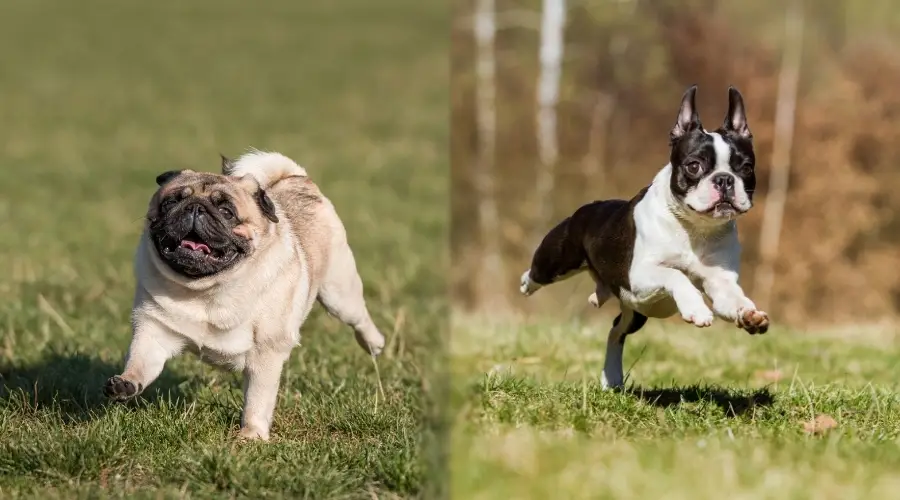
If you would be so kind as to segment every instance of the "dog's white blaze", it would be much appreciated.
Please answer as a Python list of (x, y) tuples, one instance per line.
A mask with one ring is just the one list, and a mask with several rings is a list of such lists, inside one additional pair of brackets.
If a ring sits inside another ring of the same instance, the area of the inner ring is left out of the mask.
[(729, 171), (730, 169), (729, 165), (731, 153), (731, 150), (729, 145), (719, 133), (711, 132), (706, 133), (713, 138), (713, 145), (717, 160), (716, 165), (716, 171)]

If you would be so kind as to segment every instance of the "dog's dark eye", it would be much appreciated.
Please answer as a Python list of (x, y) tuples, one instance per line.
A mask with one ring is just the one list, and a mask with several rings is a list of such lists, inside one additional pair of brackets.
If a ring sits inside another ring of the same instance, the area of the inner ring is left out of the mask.
[(698, 176), (701, 172), (701, 166), (699, 162), (694, 161), (684, 165), (684, 169), (687, 174), (692, 177)]
[(737, 173), (741, 175), (747, 175), (751, 173), (754, 165), (750, 162), (744, 162), (739, 168)]
[(172, 209), (177, 202), (177, 200), (171, 198), (166, 200), (161, 204), (160, 209), (163, 213), (165, 213)]
[(226, 220), (230, 220), (234, 218), (234, 213), (227, 207), (221, 207), (220, 206), (219, 211)]

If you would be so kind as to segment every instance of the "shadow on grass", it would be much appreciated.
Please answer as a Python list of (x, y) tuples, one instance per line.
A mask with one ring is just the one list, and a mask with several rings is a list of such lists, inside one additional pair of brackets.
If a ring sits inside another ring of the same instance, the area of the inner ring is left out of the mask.
[[(37, 411), (42, 410), (58, 410), (65, 421), (83, 421), (92, 419), (112, 404), (102, 393), (102, 387), (110, 376), (120, 373), (124, 366), (104, 361), (95, 356), (78, 353), (48, 353), (37, 363), (20, 365), (0, 360), (0, 404), (11, 404)], [(151, 387), (135, 400), (152, 403), (161, 398), (183, 401), (181, 387), (187, 379), (165, 369)]]
[(628, 393), (652, 405), (660, 407), (668, 407), (684, 403), (708, 402), (714, 404), (722, 409), (727, 417), (735, 417), (740, 416), (756, 408), (771, 406), (775, 400), (771, 392), (766, 388), (750, 391), (741, 391), (712, 387), (690, 386), (681, 388), (665, 388), (647, 389), (636, 387), (629, 389)]

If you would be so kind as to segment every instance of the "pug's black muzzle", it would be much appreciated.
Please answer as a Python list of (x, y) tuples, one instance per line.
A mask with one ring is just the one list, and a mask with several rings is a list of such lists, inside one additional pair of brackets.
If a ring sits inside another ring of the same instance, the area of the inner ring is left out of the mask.
[(191, 278), (199, 278), (220, 273), (233, 265), (250, 250), (249, 243), (233, 233), (233, 229), (237, 222), (226, 220), (217, 209), (205, 200), (185, 200), (165, 214), (150, 223), (150, 234), (159, 255), (164, 262), (175, 272)]

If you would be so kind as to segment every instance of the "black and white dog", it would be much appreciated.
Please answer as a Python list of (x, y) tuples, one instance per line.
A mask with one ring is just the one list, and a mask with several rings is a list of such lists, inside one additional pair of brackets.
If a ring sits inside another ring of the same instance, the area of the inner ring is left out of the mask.
[[(751, 208), (755, 182), (755, 158), (741, 93), (730, 86), (728, 111), (722, 127), (711, 132), (704, 129), (695, 108), (696, 84), (684, 93), (676, 123), (670, 133), (670, 161), (655, 177), (651, 184), (630, 200), (604, 200), (584, 205), (550, 231), (535, 252), (530, 269), (522, 275), (520, 291), (527, 296), (545, 286), (588, 270), (596, 285), (596, 292), (589, 297), (590, 304), (599, 307), (614, 295), (619, 301), (621, 311), (609, 332), (603, 375), (604, 387), (624, 386), (622, 359), (625, 337), (641, 329), (648, 317), (663, 318), (679, 313), (685, 321), (699, 327), (711, 326), (714, 314), (753, 334), (767, 332), (769, 319), (744, 293), (738, 283), (740, 252), (735, 220)], [(712, 310), (707, 305), (705, 296), (710, 299)]]

